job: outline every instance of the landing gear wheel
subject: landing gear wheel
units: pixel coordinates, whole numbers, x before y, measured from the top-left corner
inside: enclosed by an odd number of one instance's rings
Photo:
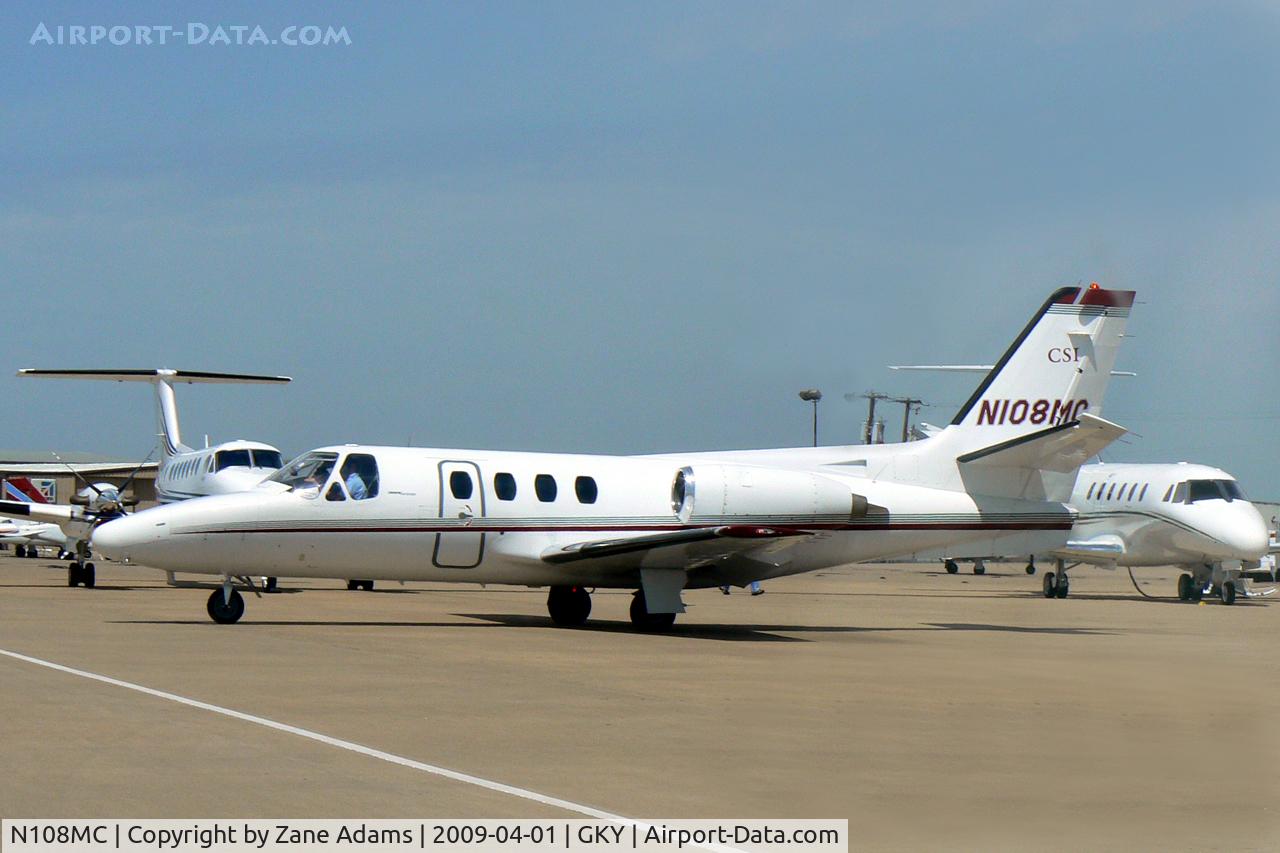
[[[1221,601],[1224,605],[1231,605],[1235,603],[1237,593],[1235,583],[1231,581],[1226,581],[1221,584],[1219,592]]]
[[[649,613],[643,591],[639,590],[634,594],[630,609],[630,616],[633,626],[643,631],[658,632],[668,630],[674,625],[676,613]]]
[[[96,569],[94,563],[84,563],[80,578],[85,588],[94,588],[96,581]]]
[[[959,567],[955,560],[948,559],[944,561],[944,566],[948,574],[955,574],[959,572]]]
[[[278,591],[278,579],[275,577],[265,577],[263,580],[262,587],[263,591],[270,593]]]
[[[374,580],[365,580],[362,582],[364,591],[370,591],[370,592],[374,590]]]
[[[985,563],[980,560],[976,560],[973,567],[973,575],[985,575]]]
[[[1058,599],[1064,599],[1068,597],[1069,591],[1069,579],[1065,573],[1059,573],[1056,581],[1055,594]]]
[[[583,625],[590,615],[592,604],[590,595],[585,588],[578,586],[552,586],[549,590],[547,601],[548,612],[554,624],[561,627],[577,627]]]
[[[33,559],[39,558],[39,552],[37,547],[33,545],[29,545],[27,548],[26,557]]]
[[[67,570],[68,586],[75,589],[82,581],[81,566],[79,563],[73,563],[68,566]]]
[[[1029,562],[1025,567],[1025,571],[1027,575],[1034,575],[1037,569],[1034,562]]]
[[[374,587],[374,582],[371,580],[347,580],[347,589],[351,591],[361,590],[372,591]]]
[[[1046,572],[1043,576],[1042,582],[1043,594],[1045,598],[1054,598],[1056,593],[1055,588],[1055,580],[1056,576],[1054,572]]]
[[[1189,588],[1189,594],[1188,601],[1193,602],[1199,602],[1202,600],[1204,591],[1203,586],[1193,578]]]
[[[27,555],[27,550],[25,545],[19,544],[15,546],[15,556],[19,558],[25,558]]]
[[[238,621],[244,613],[245,605],[243,598],[238,591],[232,590],[228,599],[224,599],[223,589],[214,589],[207,602],[207,611],[211,619],[218,624],[232,624]]]
[[[1178,599],[1185,602],[1191,600],[1192,577],[1189,573],[1184,573],[1179,576],[1177,583],[1177,587]]]

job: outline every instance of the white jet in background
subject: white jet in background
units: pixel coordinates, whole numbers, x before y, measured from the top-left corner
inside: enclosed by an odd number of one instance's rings
[[[94,548],[109,558],[171,571],[207,572],[224,576],[206,606],[215,622],[237,622],[245,608],[234,579],[258,575],[495,583],[550,587],[547,610],[558,625],[580,625],[590,616],[590,587],[635,589],[630,618],[641,629],[668,628],[682,609],[681,591],[759,580],[967,542],[986,543],[1015,532],[1027,536],[1028,549],[1063,545],[1075,515],[1066,505],[1079,466],[1125,431],[1088,413],[1102,402],[1134,294],[1093,288],[1061,288],[1046,301],[948,427],[929,439],[905,445],[814,447],[633,457],[348,445],[322,448],[300,456],[253,491],[159,507],[107,522],[94,530]],[[1055,364],[1044,353],[1068,345],[1079,359]]]
[[[263,442],[235,440],[196,450],[182,443],[173,384],[182,383],[287,384],[291,377],[161,369],[139,370],[59,370],[21,369],[18,376],[144,382],[154,384],[158,423],[162,452],[156,484],[157,501],[164,503],[249,490],[282,466],[279,450]],[[82,490],[73,504],[51,504],[28,501],[0,501],[0,515],[55,523],[65,535],[64,549],[73,552],[74,560],[68,567],[68,585],[93,587],[97,579],[89,545],[90,533],[99,524],[127,513],[130,499],[121,497],[118,488],[107,483],[90,486],[95,495]],[[170,583],[175,583],[172,573],[168,574]]]

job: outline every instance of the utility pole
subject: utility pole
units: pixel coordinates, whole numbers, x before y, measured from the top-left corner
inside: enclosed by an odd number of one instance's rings
[[[900,403],[904,405],[904,416],[901,439],[904,444],[908,441],[909,433],[909,423],[912,407],[923,403],[923,400],[907,397],[886,398],[891,402]]]
[[[875,411],[877,401],[890,399],[887,394],[874,391],[869,391],[863,394],[846,394],[845,399],[852,401],[858,399],[867,399],[869,403],[869,411],[868,418],[863,430],[864,444],[874,444],[875,426]]]
[[[817,404],[822,398],[822,393],[819,389],[813,388],[801,390],[798,394],[799,398],[803,401],[812,403],[813,409],[812,427],[813,437],[813,446],[817,447],[818,441],[818,423]]]

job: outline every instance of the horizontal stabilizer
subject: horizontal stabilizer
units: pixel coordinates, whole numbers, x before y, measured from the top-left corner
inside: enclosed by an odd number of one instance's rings
[[[967,466],[1042,470],[1069,473],[1074,471],[1127,432],[1125,428],[1101,418],[1082,413],[1078,420],[1055,426],[961,455],[956,460]]]
[[[808,535],[804,532],[782,528],[735,525],[686,529],[656,534],[579,543],[549,549],[540,556],[544,562],[556,564],[647,552],[660,548],[720,540],[733,540],[724,542],[724,554],[734,553],[756,547],[760,544],[759,540]]]
[[[993,369],[995,365],[889,365],[890,370],[933,372],[968,373],[987,374]],[[1136,377],[1137,373],[1130,371],[1122,371],[1112,370],[1109,375],[1123,377]]]
[[[161,369],[111,370],[65,370],[21,369],[17,375],[45,378],[62,378],[98,380],[151,382],[164,381],[189,384],[200,383],[281,384],[291,382],[291,377],[281,376]]]

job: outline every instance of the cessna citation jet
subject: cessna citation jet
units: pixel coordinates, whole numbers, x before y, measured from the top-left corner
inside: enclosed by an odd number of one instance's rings
[[[1036,556],[1055,560],[1056,570],[1044,574],[1043,593],[1046,598],[1067,598],[1071,564],[1091,564],[1113,569],[1117,567],[1179,566],[1188,570],[1178,577],[1177,592],[1179,600],[1199,602],[1207,589],[1217,594],[1225,605],[1234,603],[1238,594],[1265,595],[1251,591],[1245,571],[1258,568],[1262,557],[1268,553],[1268,529],[1259,511],[1246,497],[1233,476],[1217,468],[1187,463],[1095,464],[1082,467],[1069,503],[1079,512],[1069,540],[1062,547],[1034,554],[1027,568],[1033,573]],[[973,557],[971,548],[955,548],[947,551],[946,569],[955,574],[957,559],[975,559],[975,569],[986,557]],[[996,550],[987,554],[1015,554],[1013,549]]]
[[[182,444],[173,385],[179,383],[283,384],[291,381],[290,377],[218,373],[164,369],[140,370],[50,370],[24,369],[17,372],[19,376],[150,382],[155,387],[162,456],[156,484],[157,498],[162,504],[204,496],[241,492],[253,488],[282,466],[281,455],[276,448],[259,442],[236,440],[197,450]],[[95,586],[96,567],[90,560],[89,536],[98,524],[125,514],[128,501],[121,498],[116,488],[105,483],[90,487],[95,494],[80,493],[83,500],[69,505],[0,500],[0,515],[56,523],[65,536],[65,549],[74,553],[74,560],[68,567],[68,586]],[[175,582],[171,571],[168,580]]]
[[[821,447],[629,457],[347,445],[322,448],[302,455],[248,493],[203,498],[155,508],[106,522],[94,530],[93,548],[107,558],[165,570],[217,574],[225,579],[208,599],[207,612],[216,623],[236,623],[246,607],[235,581],[254,575],[493,583],[549,587],[547,610],[556,625],[581,625],[591,613],[590,587],[635,589],[630,618],[639,629],[664,630],[683,609],[681,590],[736,584],[967,542],[988,544],[1011,531],[1028,537],[1027,551],[1064,544],[1074,517],[1066,502],[1080,465],[1125,432],[1088,412],[1102,401],[1134,294],[1091,287],[1061,289],[1051,295],[949,425],[935,436],[907,445]],[[1070,346],[1070,362],[1052,362],[1046,352]]]

